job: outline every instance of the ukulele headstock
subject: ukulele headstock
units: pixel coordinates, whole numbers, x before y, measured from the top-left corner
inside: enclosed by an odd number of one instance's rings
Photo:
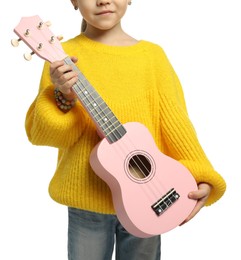
[[[60,42],[61,38],[54,35],[49,28],[50,24],[49,22],[43,22],[41,18],[37,14],[36,16],[26,17],[21,18],[19,24],[14,28],[14,32],[18,35],[19,39],[13,39],[11,42],[14,47],[17,47],[19,42],[22,40],[32,50],[31,54],[24,54],[25,59],[29,60],[31,59],[31,55],[35,53],[41,58],[51,63],[55,61],[64,59],[67,55],[65,54],[63,50]]]

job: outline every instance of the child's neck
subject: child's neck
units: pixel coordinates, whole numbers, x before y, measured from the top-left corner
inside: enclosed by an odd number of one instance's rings
[[[128,46],[133,45],[138,42],[137,41],[137,40],[131,37],[131,36],[124,32],[120,25],[113,28],[112,28],[108,30],[102,30],[89,26],[87,26],[85,33],[84,31],[85,36],[93,40],[107,45],[114,46]]]

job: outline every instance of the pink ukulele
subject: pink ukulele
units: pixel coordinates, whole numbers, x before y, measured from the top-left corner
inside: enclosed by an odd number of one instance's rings
[[[55,37],[49,29],[47,24],[42,21],[39,16],[22,18],[19,24],[13,31],[21,38],[17,40],[12,40],[12,45],[17,46],[19,41],[23,40],[37,55],[51,63],[58,60],[64,60],[65,64],[70,64],[74,70],[78,71],[78,82],[73,86],[73,90],[96,125],[98,130],[104,138],[99,142],[93,150],[90,157],[90,162],[91,166],[97,175],[107,183],[110,188],[112,193],[113,201],[118,218],[127,231],[138,237],[144,238],[164,233],[180,225],[187,217],[196,205],[196,201],[188,198],[188,192],[198,189],[196,183],[193,177],[187,169],[179,162],[165,155],[159,151],[148,129],[142,124],[135,122],[121,124],[107,105],[84,76],[64,52],[57,37]]]

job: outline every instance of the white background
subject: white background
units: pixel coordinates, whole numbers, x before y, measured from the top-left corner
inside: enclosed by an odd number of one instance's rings
[[[241,106],[239,89],[241,85],[241,40],[240,35],[241,27],[240,0],[134,0],[123,21],[123,26],[127,32],[136,38],[156,42],[164,48],[181,81],[185,94],[190,117],[196,129],[200,141],[209,158],[216,169],[227,181],[227,191],[222,199],[212,206],[203,209],[197,217],[187,224],[162,236],[162,260],[174,260],[178,259],[193,260],[213,259],[226,260],[233,255],[235,259],[241,259],[240,246],[240,187],[241,183],[240,160],[240,118]],[[22,43],[18,48],[12,48],[9,41],[17,36],[12,32],[22,16],[30,16],[38,14],[41,18],[52,22],[51,30],[57,35],[62,34],[65,40],[79,34],[81,18],[78,11],[74,10],[69,0],[34,1],[23,0],[19,1],[0,1],[0,46],[2,62],[1,67],[0,94],[1,132],[0,207],[0,236],[1,242],[0,259],[5,260],[23,259],[28,260],[67,260],[67,209],[51,200],[48,194],[48,185],[54,171],[56,162],[56,151],[52,148],[32,146],[27,140],[24,127],[25,115],[37,92],[43,61],[36,56],[30,62],[26,62],[21,55],[29,49]]]

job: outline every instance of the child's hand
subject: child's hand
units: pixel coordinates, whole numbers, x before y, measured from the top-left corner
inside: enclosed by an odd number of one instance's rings
[[[66,98],[67,99],[74,99],[75,95],[71,88],[77,81],[78,77],[77,72],[73,70],[71,66],[64,63],[64,61],[55,61],[57,62],[53,62],[50,66],[50,76],[52,81],[56,88],[58,88],[63,94]],[[75,63],[77,62],[77,58],[71,56],[71,60]]]
[[[197,203],[190,215],[187,218],[181,225],[185,224],[186,223],[192,219],[201,209],[205,204],[211,192],[211,190],[212,188],[210,184],[205,183],[201,183],[198,185],[198,189],[197,191],[193,191],[189,193],[189,198],[192,199],[197,200]]]

